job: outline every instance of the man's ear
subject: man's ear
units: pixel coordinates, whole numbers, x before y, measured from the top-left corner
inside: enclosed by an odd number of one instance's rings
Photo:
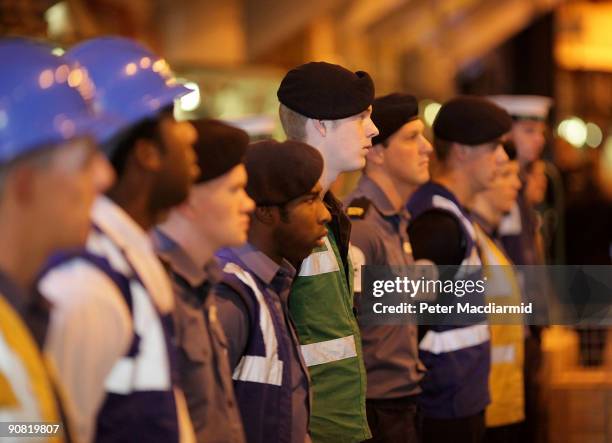
[[[327,133],[328,127],[330,123],[328,121],[312,119],[307,120],[311,122],[315,130],[321,137],[325,137]]]
[[[382,165],[384,162],[384,155],[385,147],[379,143],[369,148],[366,157],[368,162],[377,165]]]
[[[138,139],[135,144],[133,151],[134,158],[141,168],[148,171],[156,172],[160,170],[163,162],[160,147],[156,145],[153,141],[146,139]]]
[[[273,225],[279,222],[280,218],[279,208],[274,206],[262,206],[260,207],[256,207],[253,213],[253,216],[256,220],[265,225]]]
[[[5,179],[4,192],[7,196],[11,195],[17,205],[26,205],[34,199],[37,182],[45,172],[41,170],[34,170],[34,168],[28,165],[21,165],[13,168],[7,175]]]
[[[469,152],[471,148],[469,146],[457,143],[453,143],[451,146],[450,155],[454,157],[458,162],[462,162],[466,160],[468,158]]]

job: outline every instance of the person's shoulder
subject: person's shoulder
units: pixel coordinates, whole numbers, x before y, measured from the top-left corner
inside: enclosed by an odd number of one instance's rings
[[[360,195],[361,196],[356,196],[347,201],[345,207],[345,211],[346,215],[350,218],[352,222],[367,221],[371,216],[375,209],[373,204],[371,200],[366,196]]]
[[[344,210],[351,221],[351,239],[359,238],[363,237],[373,239],[383,236],[383,218],[376,208],[373,202],[365,196],[361,196],[351,200]]]
[[[439,230],[446,231],[450,229],[454,231],[455,230],[461,231],[461,226],[458,217],[452,212],[443,208],[432,207],[412,219],[408,229],[414,229],[418,227],[424,227],[433,230]]]
[[[224,261],[222,265],[218,281],[212,285],[212,291],[217,296],[228,298],[241,298],[243,301],[251,299],[254,294],[254,289],[257,285],[255,276],[243,265],[234,261]]]
[[[103,305],[124,311],[125,305],[121,292],[112,279],[101,269],[92,262],[82,257],[73,257],[46,271],[38,283],[38,288],[42,295],[52,303],[54,309],[59,308],[69,308],[74,309],[88,305]]]

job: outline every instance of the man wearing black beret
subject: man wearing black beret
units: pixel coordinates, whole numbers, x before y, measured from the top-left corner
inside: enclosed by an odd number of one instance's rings
[[[374,98],[374,85],[369,75],[362,71],[352,72],[340,66],[323,62],[311,62],[292,69],[282,81],[277,94],[280,102],[279,112],[284,131],[289,139],[305,142],[317,149],[324,159],[324,169],[321,181],[324,200],[332,215],[332,220],[328,225],[329,235],[325,237],[324,244],[317,248],[300,264],[298,276],[294,282],[290,300],[291,313],[299,334],[303,355],[311,376],[314,396],[310,431],[315,442],[346,442],[361,441],[370,437],[365,409],[366,375],[362,357],[359,328],[353,310],[353,268],[348,257],[350,223],[340,204],[328,190],[341,172],[358,170],[364,167],[366,154],[371,145],[371,139],[379,133],[371,119],[371,105]]]
[[[322,201],[320,179],[323,172],[323,159],[317,150],[303,143],[291,141],[281,143],[274,141],[263,141],[249,146],[245,162],[249,178],[247,191],[257,206],[252,216],[247,245],[222,250],[217,254],[223,265],[223,281],[212,289],[218,301],[218,317],[225,330],[236,395],[249,443],[307,443],[311,441],[308,430],[309,413],[311,402],[307,368],[302,358],[296,330],[289,313],[288,301],[292,282],[296,274],[295,266],[311,253],[312,249],[323,244],[327,231],[325,226],[330,220],[330,214]]]
[[[476,194],[488,188],[494,179],[498,166],[507,159],[500,141],[511,128],[512,120],[505,111],[485,99],[468,96],[460,96],[449,101],[442,106],[434,122],[434,146],[439,166],[433,179],[414,193],[407,206],[413,218],[409,228],[414,259],[427,259],[439,266],[461,266],[453,278],[475,282],[483,279],[474,226],[466,207]],[[481,322],[468,326],[432,325],[419,331],[422,338],[419,345],[420,357],[427,368],[427,374],[421,384],[420,406],[423,417],[423,442],[481,442],[485,431],[484,410],[489,402],[490,336],[485,314]],[[484,303],[483,297],[471,296],[466,301],[474,305]],[[456,294],[442,294],[446,297]]]
[[[421,185],[429,180],[429,156],[433,149],[423,134],[424,126],[418,116],[418,103],[412,95],[395,93],[376,99],[373,104],[372,119],[381,132],[373,140],[373,146],[368,152],[365,170],[355,190],[346,198],[348,214],[352,221],[351,242],[351,256],[355,270],[355,285],[356,301],[372,294],[361,294],[360,265],[395,266],[407,266],[414,262],[407,233],[409,216],[405,206],[411,194]],[[418,443],[417,404],[416,397],[420,391],[419,384],[425,370],[418,357],[417,330],[415,324],[381,325],[369,325],[365,317],[360,319],[364,359],[368,378],[366,407],[369,423],[373,435],[372,442],[389,443]]]
[[[175,297],[174,321],[178,354],[178,372],[198,443],[211,442],[244,443],[245,437],[239,411],[235,400],[230,368],[226,356],[226,340],[216,314],[216,301],[208,289],[220,279],[221,271],[213,256],[214,252],[222,247],[243,245],[246,241],[250,213],[255,205],[245,192],[247,177],[243,160],[250,139],[245,132],[215,120],[203,119],[192,122],[197,131],[198,140],[194,146],[201,175],[193,186],[186,202],[172,209],[166,221],[155,229],[152,235],[156,252],[171,276]]]

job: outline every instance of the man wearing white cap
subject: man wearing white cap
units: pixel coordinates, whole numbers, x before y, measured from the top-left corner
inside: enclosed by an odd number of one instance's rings
[[[489,98],[507,111],[513,117],[513,125],[510,135],[517,151],[517,157],[521,170],[521,178],[524,183],[527,166],[540,158],[546,142],[546,136],[547,126],[546,121],[553,100],[548,97],[532,95],[500,95]],[[528,265],[541,264],[542,258],[536,247],[537,224],[532,208],[528,206],[521,192],[516,205],[500,226],[500,233],[504,245],[514,263],[518,265]]]

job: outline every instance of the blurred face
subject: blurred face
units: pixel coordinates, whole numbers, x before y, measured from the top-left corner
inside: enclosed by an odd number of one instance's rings
[[[503,216],[511,210],[517,199],[519,191],[521,187],[521,182],[519,176],[520,167],[517,160],[509,160],[500,165],[497,173],[489,189],[483,192],[483,196],[494,211],[496,215]]]
[[[391,177],[402,183],[417,186],[421,185],[429,180],[429,157],[432,151],[432,147],[423,134],[424,128],[423,124],[418,118],[405,124],[387,140],[387,147],[383,148],[384,164],[384,168]]]
[[[285,213],[276,227],[274,234],[275,243],[281,255],[293,264],[298,264],[308,256],[315,247],[322,245],[327,234],[326,224],[331,220],[331,216],[321,198],[322,188],[318,182],[309,193],[291,201],[284,207]]]
[[[188,201],[188,206],[192,215],[191,219],[202,235],[217,249],[223,247],[238,246],[246,242],[249,225],[249,215],[254,209],[254,203],[245,192],[247,177],[245,165],[239,164],[223,175],[214,179],[193,186]]]
[[[32,177],[32,195],[31,207],[34,212],[32,216],[39,224],[40,228],[50,241],[53,249],[66,249],[82,246],[86,240],[90,227],[90,211],[96,196],[110,187],[114,180],[114,173],[110,164],[89,139],[78,139],[56,148],[50,158],[48,163],[36,169]]]
[[[368,109],[359,114],[346,118],[332,121],[328,119],[324,121],[326,130],[325,141],[325,156],[326,166],[335,171],[342,172],[352,171],[362,169],[365,165],[365,160],[368,150],[372,145],[371,139],[378,134],[378,130],[371,119],[371,105]]]
[[[528,202],[532,205],[537,205],[543,202],[545,198],[547,187],[547,178],[545,172],[545,165],[544,161],[538,160],[532,164],[531,169],[527,175],[526,179],[525,196]]]
[[[160,119],[159,128],[161,147],[161,167],[157,173],[153,192],[156,209],[162,211],[167,210],[185,201],[189,193],[191,186],[199,175],[196,155],[193,149],[193,144],[197,138],[197,133],[190,122],[178,122],[169,114],[165,114]]]
[[[464,168],[470,181],[473,192],[480,192],[490,187],[497,173],[498,168],[504,163],[508,161],[508,157],[499,141],[487,143],[476,146],[459,146],[463,151],[463,156],[460,167]]]
[[[517,151],[519,163],[523,165],[536,160],[540,158],[546,142],[546,125],[543,121],[529,120],[519,120],[514,122],[511,133],[512,140],[514,141]]]

